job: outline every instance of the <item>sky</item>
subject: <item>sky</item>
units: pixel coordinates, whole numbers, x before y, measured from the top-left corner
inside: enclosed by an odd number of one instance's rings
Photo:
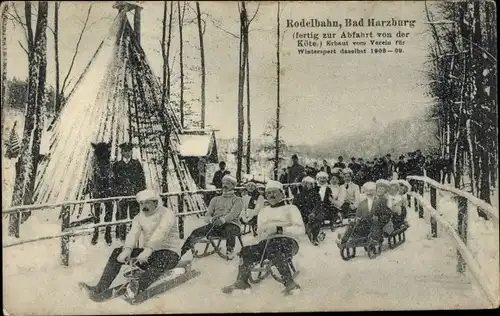
[[[280,63],[282,136],[290,144],[318,143],[325,139],[355,133],[369,128],[374,118],[383,125],[395,120],[423,114],[430,101],[426,94],[426,79],[423,71],[430,37],[426,29],[423,1],[409,2],[293,2],[281,3],[281,24],[282,50]],[[239,39],[234,36],[239,34],[238,6],[236,2],[209,2],[201,1],[200,5],[206,24],[204,36],[206,65],[207,124],[218,130],[217,136],[222,138],[237,137],[237,110]],[[323,55],[298,55],[296,41],[292,36],[295,31],[324,33],[326,29],[286,28],[286,19],[327,19],[343,22],[345,18],[410,19],[417,21],[415,28],[389,27],[390,32],[401,30],[409,33],[403,54]],[[276,95],[276,26],[277,2],[252,2],[247,5],[250,17],[259,9],[250,27],[250,81],[252,137],[261,137],[269,121],[275,117]],[[76,2],[64,1],[60,8],[60,49],[61,77],[66,76],[81,29],[90,5],[92,10],[70,77],[74,83],[107,33],[118,11],[112,7],[114,2]],[[192,109],[199,114],[200,76],[199,44],[194,2],[186,2],[184,34],[184,60],[186,88],[185,99],[192,104]],[[143,2],[141,41],[153,70],[160,76],[162,67],[160,48],[163,8],[162,2]],[[27,77],[27,58],[19,43],[25,41],[22,28],[9,22],[7,30],[8,60],[8,77]],[[172,38],[173,91],[179,91],[179,45],[177,14],[175,10]],[[48,84],[55,85],[53,37],[51,30],[48,30]],[[328,32],[357,31],[362,32],[374,29],[360,28],[329,29]],[[49,2],[49,26],[53,27],[53,3]],[[15,5],[21,16],[24,11],[22,1]]]

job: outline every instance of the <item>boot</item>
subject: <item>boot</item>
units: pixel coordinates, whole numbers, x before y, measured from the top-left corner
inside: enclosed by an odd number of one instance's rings
[[[285,289],[282,291],[283,295],[287,296],[289,295],[293,295],[300,291],[300,286],[292,280],[285,285]]]
[[[138,280],[134,279],[132,280],[131,280],[127,286],[125,297],[126,299],[133,302],[139,292],[139,284]]]
[[[243,291],[251,289],[251,285],[248,283],[241,280],[237,280],[236,282],[231,285],[222,288],[222,292],[225,294],[231,294],[235,291]]]
[[[238,291],[243,291],[251,289],[251,286],[248,281],[250,274],[250,268],[243,265],[238,266],[238,274],[236,282],[231,285],[227,286],[222,289],[223,294],[230,294],[234,292],[235,290]]]
[[[111,246],[112,242],[111,231],[111,227],[109,226],[107,226],[105,232],[105,240],[108,246]]]
[[[227,248],[226,253],[226,257],[227,255],[228,260],[233,260],[234,258],[234,253],[233,249]]]
[[[96,245],[98,241],[99,234],[99,230],[96,228],[94,231],[93,236],[91,242],[92,245]]]

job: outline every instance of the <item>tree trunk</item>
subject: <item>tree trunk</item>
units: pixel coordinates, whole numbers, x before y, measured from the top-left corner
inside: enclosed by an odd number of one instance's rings
[[[1,91],[1,102],[4,107],[7,103],[8,94],[7,91],[8,87],[7,76],[7,30],[6,31],[8,18],[7,16],[9,4],[5,2],[2,12],[1,16],[2,20],[1,33],[2,31],[1,38],[1,51],[2,49],[1,57],[2,61],[1,66],[1,80],[2,84]],[[2,123],[1,125],[3,130],[4,117],[2,114]]]
[[[16,166],[16,177],[12,201],[13,206],[32,203],[32,194],[34,187],[39,155],[41,136],[43,129],[43,109],[45,98],[46,62],[46,52],[47,42],[46,33],[48,9],[48,3],[45,1],[40,1],[38,5],[38,13],[34,41],[31,23],[31,2],[25,2],[26,25],[28,36],[28,55],[29,61],[28,94],[22,143],[18,163]],[[9,222],[9,235],[19,237],[18,227],[19,223],[19,218],[18,214],[11,214]]]
[[[277,19],[277,34],[276,55],[277,65],[276,69],[277,83],[277,93],[276,114],[276,125],[275,148],[274,174],[275,180],[278,180],[279,163],[280,153],[280,3],[278,0]]]
[[[162,28],[162,35],[161,48],[163,61],[162,68],[162,88],[161,111],[166,112],[166,108],[167,78],[168,56],[166,52],[166,36],[167,14],[167,3],[168,2],[164,1],[163,13]],[[169,150],[168,151],[169,144],[170,134],[167,130],[170,128],[166,123],[165,115],[164,117],[165,121],[163,124],[163,130],[165,134],[164,138],[163,147],[163,156],[162,179],[162,192],[168,192],[168,158]],[[165,199],[164,204],[165,204],[167,202]]]
[[[54,41],[55,75],[55,97],[54,114],[57,115],[60,111],[61,98],[60,83],[60,75],[59,52],[59,41],[58,36],[59,14],[59,2],[55,0],[54,6],[55,4],[54,13]]]
[[[205,60],[204,45],[203,32],[201,20],[201,12],[200,8],[199,1],[196,1],[197,18],[198,26],[198,30],[200,50],[201,74],[201,128],[204,129],[205,127],[206,114],[205,109],[206,104],[205,89],[206,81],[205,83],[206,77]]]
[[[247,24],[245,35],[246,53],[246,63],[245,61],[246,68],[246,84],[247,106],[247,134],[246,155],[246,170],[247,174],[251,174],[251,111],[250,88],[249,64],[249,42],[248,33],[249,29]]]
[[[184,128],[184,78],[183,55],[183,12],[181,13],[180,1],[177,1],[178,14],[179,26],[179,54],[180,76],[180,123],[182,128]],[[183,5],[183,9],[184,7],[186,5]]]
[[[170,2],[169,22],[168,31],[168,38],[166,50],[166,55],[167,59],[166,66],[167,75],[167,79],[166,83],[167,93],[166,97],[168,102],[170,102],[171,82],[171,71],[169,61],[171,42],[172,27],[173,7],[173,2]]]
[[[240,14],[240,36],[239,69],[238,92],[238,128],[237,151],[237,166],[236,177],[238,182],[241,182],[242,168],[243,149],[244,119],[244,104],[243,106],[245,75],[245,64],[246,52],[245,35],[244,37],[247,21],[247,14],[245,4],[246,3],[242,2],[242,6]]]

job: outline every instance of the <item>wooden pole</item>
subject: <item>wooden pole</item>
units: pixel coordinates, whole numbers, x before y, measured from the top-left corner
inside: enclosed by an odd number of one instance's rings
[[[435,187],[431,185],[430,190],[430,202],[431,206],[435,209],[437,209],[437,191]],[[437,223],[435,218],[432,214],[431,216],[431,229],[432,237],[435,238],[437,237]]]
[[[178,221],[179,238],[182,239],[184,239],[184,220],[183,216],[179,216]],[[184,205],[183,196],[184,195],[180,194],[177,196],[178,204],[178,213],[183,213],[184,211]]]
[[[61,239],[61,264],[65,266],[69,266],[69,236],[63,236]],[[70,226],[70,215],[69,206],[65,206],[62,208],[61,215],[61,232],[64,233]]]
[[[467,232],[468,210],[468,201],[465,197],[457,196],[458,214],[458,224],[457,228],[459,236],[466,246],[467,243]],[[457,249],[457,272],[464,273],[466,266],[464,259]]]
[[[141,42],[141,12],[142,8],[138,6],[136,6],[134,12],[134,30],[138,44],[142,43]]]

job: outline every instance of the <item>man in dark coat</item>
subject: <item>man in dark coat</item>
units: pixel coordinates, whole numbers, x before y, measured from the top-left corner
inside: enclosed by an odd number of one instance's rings
[[[345,163],[343,162],[343,158],[344,157],[340,156],[339,155],[338,160],[334,165],[334,166],[332,167],[337,168],[345,169],[346,167]]]
[[[136,159],[132,159],[132,151],[133,145],[129,143],[124,143],[120,145],[122,159],[114,163],[113,168],[114,181],[113,190],[114,196],[134,196],[139,192],[146,189],[146,184],[144,172],[141,163]],[[132,200],[123,200],[119,201],[117,207],[116,220],[123,220],[127,218],[127,208],[129,212],[130,219],[133,219],[139,212],[139,203],[134,199]],[[124,242],[126,235],[126,224],[121,224],[116,227],[116,236]]]
[[[288,183],[300,183],[305,176],[306,176],[306,172],[304,167],[303,166],[299,164],[299,160],[297,155],[295,153],[292,157],[292,164],[289,169],[288,172]],[[291,190],[293,196],[296,196],[298,192],[296,187],[292,187]]]
[[[230,174],[230,172],[226,170],[226,163],[223,161],[222,160],[219,164],[219,168],[221,168],[215,172],[212,183],[217,189],[221,189],[222,187],[222,178],[226,175]]]

